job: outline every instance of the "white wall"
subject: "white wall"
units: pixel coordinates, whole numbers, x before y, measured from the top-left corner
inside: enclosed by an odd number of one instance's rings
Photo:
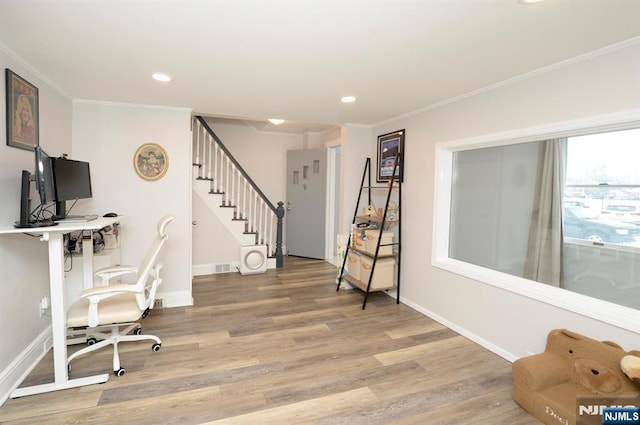
[[[75,101],[73,105],[73,158],[91,162],[93,199],[78,201],[78,212],[103,214],[111,211],[125,216],[120,223],[122,263],[138,265],[157,232],[156,224],[163,215],[171,213],[177,218],[168,227],[169,239],[161,255],[163,282],[158,291],[158,298],[163,298],[166,307],[192,304],[191,291],[191,166],[190,110],[179,108],[166,108],[135,105]],[[170,161],[166,175],[157,181],[145,181],[136,174],[133,165],[133,157],[138,147],[146,143],[156,143],[165,149]]]
[[[454,328],[500,354],[511,359],[543,350],[546,336],[550,329],[565,327],[598,339],[616,341],[627,349],[639,348],[640,328],[634,333],[557,308],[541,302],[439,269],[431,265],[432,254],[434,181],[434,147],[436,143],[450,141],[614,113],[640,108],[640,44],[636,43],[585,58],[484,92],[385,123],[374,128],[375,135],[406,128],[405,182],[403,188],[402,301]]]
[[[202,199],[198,196],[193,196],[192,201],[192,213],[193,221],[196,223],[193,228],[193,255],[192,262],[194,269],[194,275],[213,273],[217,264],[228,264],[239,261],[239,255],[240,245],[238,241],[212,212]]]
[[[28,358],[27,363],[36,359],[28,355],[36,356],[42,353],[43,347],[34,347],[29,353],[28,346],[40,336],[46,335],[50,325],[50,316],[40,317],[39,301],[44,296],[49,296],[48,257],[47,244],[34,237],[23,235],[0,236],[0,402],[29,364],[19,364],[16,360]],[[70,99],[50,85],[43,77],[0,44],[0,66],[3,82],[0,91],[0,202],[0,227],[10,227],[19,217],[20,183],[21,169],[34,172],[34,152],[6,146],[6,123],[4,69],[8,68],[39,88],[40,144],[46,152],[52,155],[71,151],[71,120],[72,108]],[[38,204],[37,197],[32,196],[33,207]]]
[[[367,157],[371,157],[372,164],[375,164],[376,158],[376,154],[375,137],[372,132],[372,128],[367,126],[348,124],[342,127],[342,137],[343,143],[341,153],[342,164],[341,165],[341,191],[339,195],[340,199],[340,219],[338,222],[338,228],[341,229],[341,233],[348,233],[350,232],[356,206],[357,198],[359,192],[365,165],[365,161]],[[372,175],[375,179],[375,167]]]

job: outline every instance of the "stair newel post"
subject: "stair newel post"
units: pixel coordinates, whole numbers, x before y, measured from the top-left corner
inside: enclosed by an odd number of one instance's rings
[[[282,247],[283,235],[282,237],[283,229],[283,219],[285,214],[284,203],[280,200],[276,209],[277,225],[276,248],[276,267],[278,268],[283,267],[283,256]]]

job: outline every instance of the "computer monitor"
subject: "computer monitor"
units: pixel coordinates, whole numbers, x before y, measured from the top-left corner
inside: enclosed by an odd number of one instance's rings
[[[19,221],[15,222],[15,227],[22,228],[47,226],[55,224],[51,221],[51,217],[45,217],[46,204],[55,201],[55,193],[54,180],[52,172],[52,160],[40,146],[34,147],[35,169],[33,174],[26,170],[22,170],[21,179],[20,204],[20,212]],[[32,211],[31,208],[31,181],[35,181],[37,190],[40,200],[40,205]]]
[[[35,158],[35,166],[34,179],[36,183],[36,188],[39,195],[41,204],[43,207],[48,203],[55,201],[54,186],[54,180],[52,172],[52,160],[40,146],[34,148]]]
[[[66,218],[68,211],[66,211],[66,201],[73,201],[92,197],[90,170],[89,162],[80,161],[64,158],[53,158],[51,163],[52,167],[55,192],[56,206],[56,212],[54,219],[58,220]]]

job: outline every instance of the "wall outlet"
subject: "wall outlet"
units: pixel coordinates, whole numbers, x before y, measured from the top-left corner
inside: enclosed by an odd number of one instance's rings
[[[47,313],[47,311],[50,307],[50,302],[48,297],[46,296],[45,296],[41,298],[39,305],[40,309],[39,308],[40,316],[41,317]]]

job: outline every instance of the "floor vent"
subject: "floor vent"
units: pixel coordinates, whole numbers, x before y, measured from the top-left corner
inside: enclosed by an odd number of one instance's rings
[[[154,308],[163,308],[163,299],[161,298],[156,298],[154,301]]]
[[[227,273],[231,271],[231,269],[230,264],[226,263],[228,264],[216,264],[215,267],[215,273]]]

